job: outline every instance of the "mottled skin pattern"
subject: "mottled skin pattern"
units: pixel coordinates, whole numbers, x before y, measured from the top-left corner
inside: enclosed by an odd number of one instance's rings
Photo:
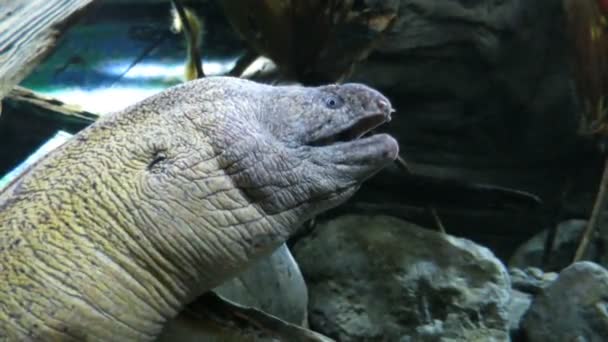
[[[353,84],[312,88],[292,86],[274,87],[232,78],[212,77],[177,86],[117,113],[103,118],[51,154],[0,195],[0,340],[70,340],[139,341],[155,339],[167,320],[174,317],[191,300],[235,275],[258,258],[268,254],[282,243],[305,220],[344,201],[351,196],[361,183],[396,157],[398,148],[394,139],[384,134],[346,142],[318,146],[311,143],[320,138],[337,133],[361,119],[374,115],[376,126],[390,116],[390,103],[379,93],[362,85]]]

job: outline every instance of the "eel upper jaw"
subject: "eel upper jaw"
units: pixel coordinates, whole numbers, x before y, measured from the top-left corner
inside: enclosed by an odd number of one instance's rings
[[[374,113],[357,118],[357,119],[345,126],[337,128],[335,131],[329,132],[310,142],[307,145],[315,147],[328,146],[337,143],[349,142],[360,138],[371,131],[375,128],[391,120],[390,114],[394,111],[392,109],[383,113]]]
[[[399,150],[398,142],[388,134],[367,134],[377,127],[391,120],[391,113],[395,111],[388,106],[385,111],[370,113],[359,117],[353,120],[347,125],[341,128],[337,128],[327,133],[307,144],[313,148],[321,151],[325,161],[330,163],[343,165],[362,166],[363,169],[358,168],[357,173],[362,173],[354,178],[362,179],[377,171],[384,166],[397,158]]]

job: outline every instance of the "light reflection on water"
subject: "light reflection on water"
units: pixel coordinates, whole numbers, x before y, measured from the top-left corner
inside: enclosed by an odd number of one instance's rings
[[[129,105],[155,94],[166,88],[159,86],[155,87],[151,86],[146,88],[134,86],[114,86],[107,88],[100,88],[91,90],[79,88],[67,88],[42,91],[39,93],[56,98],[66,103],[76,105],[84,110],[101,115],[122,109]]]
[[[115,61],[100,65],[99,71],[110,79],[118,80],[112,84],[95,88],[85,88],[70,86],[60,86],[43,89],[34,89],[39,93],[56,98],[66,103],[79,106],[84,110],[103,115],[107,113],[119,110],[161,91],[173,85],[184,82],[184,63],[141,62],[129,69],[130,63],[126,61]],[[237,60],[216,60],[203,62],[204,73],[209,76],[226,74],[234,65]]]
[[[184,67],[183,63],[173,63],[173,64],[154,62],[140,62],[129,70],[121,78],[128,79],[140,79],[143,81],[147,79],[152,79],[175,78],[183,79]],[[236,60],[215,60],[213,61],[205,61],[202,66],[206,75],[218,75],[227,73],[234,65]],[[119,76],[127,70],[131,61],[124,61],[118,62],[114,61],[110,63],[105,63],[101,68],[102,71],[110,75]]]

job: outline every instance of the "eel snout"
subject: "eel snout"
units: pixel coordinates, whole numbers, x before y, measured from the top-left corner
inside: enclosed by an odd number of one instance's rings
[[[367,108],[358,115],[353,117],[342,125],[325,133],[307,145],[327,149],[331,151],[330,155],[334,155],[334,162],[342,164],[371,164],[375,165],[387,163],[396,159],[399,151],[399,147],[397,142],[394,138],[387,134],[373,134],[373,130],[382,125],[391,121],[391,116],[395,111],[392,107],[388,99],[383,96],[379,96],[366,105]]]

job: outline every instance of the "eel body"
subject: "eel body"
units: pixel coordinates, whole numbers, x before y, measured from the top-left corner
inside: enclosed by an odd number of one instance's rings
[[[210,77],[173,87],[114,114],[105,116],[48,155],[0,194],[0,340],[31,341],[97,340],[142,341],[154,340],[167,322],[194,298],[234,276],[256,260],[277,248],[306,220],[347,200],[366,179],[397,158],[398,143],[387,134],[363,135],[391,118],[391,103],[378,92],[362,84],[329,85],[320,87],[270,86],[230,77]]]

